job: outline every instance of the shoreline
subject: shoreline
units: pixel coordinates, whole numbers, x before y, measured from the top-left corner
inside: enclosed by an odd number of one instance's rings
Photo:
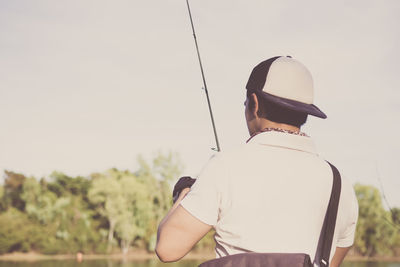
[[[138,251],[132,251],[125,255],[121,253],[105,254],[83,254],[83,261],[88,260],[112,260],[135,261],[156,260],[158,259],[156,254],[151,252],[136,250]],[[34,252],[23,253],[19,252],[9,253],[0,255],[0,261],[27,262],[31,261],[54,260],[76,260],[76,254],[47,255]],[[388,256],[370,257],[366,257],[353,255],[349,255],[345,257],[345,261],[351,262],[360,261],[367,262],[365,261],[382,262],[400,262],[400,256]],[[212,252],[189,252],[182,260],[205,260],[213,259],[216,255]]]
[[[157,256],[154,252],[150,252],[137,250],[138,251],[133,251],[126,254],[119,253],[103,254],[83,254],[82,261],[89,260],[112,260],[135,261],[158,260]],[[15,252],[13,253],[7,253],[0,256],[0,261],[27,262],[31,261],[54,260],[77,260],[77,254],[67,254],[49,255],[33,252],[21,253],[23,252]],[[202,260],[206,261],[215,257],[215,253],[199,252],[190,252],[181,259],[186,260]]]
[[[369,261],[374,262],[391,262],[400,263],[400,256],[380,256],[368,257],[360,256],[350,255],[345,257],[344,261],[351,262],[365,262]]]

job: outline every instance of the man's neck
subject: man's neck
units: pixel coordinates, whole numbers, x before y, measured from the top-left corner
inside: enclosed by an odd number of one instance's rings
[[[300,132],[300,128],[299,128],[295,126],[282,123],[278,123],[265,119],[261,119],[258,130],[260,131],[266,128],[270,128],[281,129],[290,131],[295,132]]]

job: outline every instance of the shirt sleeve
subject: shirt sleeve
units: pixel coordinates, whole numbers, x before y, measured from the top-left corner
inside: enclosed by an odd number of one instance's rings
[[[356,228],[358,217],[358,203],[353,187],[347,179],[346,183],[348,183],[346,187],[347,187],[345,192],[347,195],[346,197],[348,201],[346,205],[348,209],[347,214],[348,216],[342,231],[339,234],[337,242],[337,247],[349,247],[353,245],[355,236]]]
[[[183,208],[184,208],[195,217],[201,221],[209,225],[213,226],[217,225],[219,206],[221,195],[219,183],[223,179],[224,173],[223,167],[219,155],[217,156],[213,156],[203,169],[190,191],[180,203]]]

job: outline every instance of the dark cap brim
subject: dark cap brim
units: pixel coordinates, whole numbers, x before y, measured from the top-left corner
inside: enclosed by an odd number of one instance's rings
[[[289,99],[284,98],[275,96],[274,95],[261,91],[263,92],[257,91],[259,92],[255,92],[257,96],[260,96],[268,101],[270,101],[280,106],[288,109],[291,110],[304,113],[318,117],[323,119],[327,118],[326,114],[323,112],[316,106],[312,104],[308,104]]]

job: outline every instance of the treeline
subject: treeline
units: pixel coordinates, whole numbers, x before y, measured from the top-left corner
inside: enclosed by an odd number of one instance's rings
[[[180,174],[182,167],[176,156],[172,154],[159,154],[149,162],[140,157],[138,159],[138,169],[134,172],[112,169],[102,173],[95,173],[87,177],[71,177],[56,171],[46,178],[38,179],[10,171],[4,172],[4,183],[0,188],[0,254],[17,251],[22,252],[33,251],[48,254],[60,254],[81,252],[86,253],[109,253],[118,251],[127,252],[129,248],[153,251],[156,240],[156,231],[159,222],[171,206],[171,184]],[[355,188],[360,208],[359,218],[354,249],[358,254],[367,256],[386,255],[400,255],[400,209],[394,208],[391,212],[384,210],[379,192],[375,187],[357,184]],[[212,249],[214,242],[210,234],[197,245],[197,249]]]
[[[4,183],[0,190],[0,253],[6,253],[16,251],[33,251],[48,254],[75,253],[79,251],[86,253],[109,253],[119,249],[125,252],[131,247],[153,250],[156,239],[156,231],[158,223],[168,210],[171,204],[171,190],[170,183],[180,175],[181,166],[176,156],[160,154],[149,162],[139,156],[138,161],[139,168],[134,172],[111,169],[103,173],[94,173],[87,177],[71,177],[59,172],[54,172],[48,177],[39,180],[33,177],[26,177],[22,174],[9,171],[4,172]]]

